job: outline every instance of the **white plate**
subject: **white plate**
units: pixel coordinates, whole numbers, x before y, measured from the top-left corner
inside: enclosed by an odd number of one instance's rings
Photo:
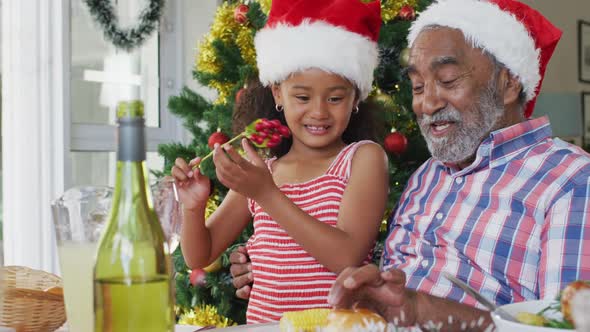
[[[499,315],[492,313],[491,315],[498,332],[509,332],[513,331],[524,332],[551,332],[566,331],[571,332],[576,330],[551,328],[534,326],[512,322],[502,319]],[[528,312],[536,314],[537,313],[556,301],[549,300],[538,300],[536,301],[529,301],[510,304],[500,306],[503,310],[515,317],[520,312]],[[561,316],[557,317],[552,316],[549,318],[561,318]]]
[[[268,324],[262,324],[242,325],[233,327],[223,328],[202,331],[205,332],[213,331],[226,332],[279,332],[279,323],[270,323]],[[175,332],[193,332],[200,327],[195,326],[183,325],[176,325]]]

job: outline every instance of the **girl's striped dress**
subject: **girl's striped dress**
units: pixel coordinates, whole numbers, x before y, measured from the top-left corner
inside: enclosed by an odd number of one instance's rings
[[[249,199],[248,204],[253,217],[254,233],[247,243],[248,253],[252,262],[252,270],[254,281],[247,311],[247,320],[248,324],[276,321],[280,319],[283,312],[315,308],[329,308],[327,301],[328,293],[337,275],[331,272],[311,256],[254,201]],[[296,184],[283,184],[279,189],[301,209],[318,220],[332,226],[336,226],[338,218],[339,206],[350,175],[352,157],[358,147],[372,141],[360,141],[349,145],[342,149],[324,174],[312,180]],[[275,159],[266,161],[270,170]],[[372,257],[370,252],[367,261]]]

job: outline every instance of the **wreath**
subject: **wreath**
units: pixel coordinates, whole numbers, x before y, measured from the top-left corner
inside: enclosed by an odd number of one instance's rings
[[[90,13],[93,18],[102,28],[105,38],[110,41],[118,48],[130,51],[142,45],[156,28],[161,17],[164,4],[164,0],[148,0],[146,6],[141,12],[139,16],[139,23],[134,27],[122,30],[119,26],[119,21],[111,0],[84,0],[89,9]]]

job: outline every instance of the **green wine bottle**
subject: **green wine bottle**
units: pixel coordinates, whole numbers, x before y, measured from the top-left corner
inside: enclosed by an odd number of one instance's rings
[[[117,332],[121,331],[162,332],[174,330],[173,299],[171,284],[171,263],[170,256],[161,226],[153,209],[151,197],[147,184],[143,105],[140,101],[120,102],[117,108],[118,128],[117,172],[111,212],[108,224],[99,243],[94,271],[95,319],[95,332]]]

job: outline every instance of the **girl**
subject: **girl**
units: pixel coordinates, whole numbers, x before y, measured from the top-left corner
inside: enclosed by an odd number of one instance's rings
[[[292,137],[273,150],[277,156],[264,162],[245,138],[241,143],[248,159],[244,158],[230,146],[215,146],[213,159],[219,181],[230,189],[220,207],[205,221],[204,212],[209,193],[209,179],[191,168],[200,162],[200,157],[188,163],[179,158],[172,170],[184,210],[181,245],[187,264],[193,268],[207,266],[225,250],[253,218],[254,232],[247,246],[252,263],[253,283],[247,314],[248,324],[280,320],[283,312],[328,306],[327,295],[338,273],[346,267],[368,262],[384,212],[388,185],[387,158],[381,146],[365,139],[374,137],[368,110],[359,108],[359,102],[368,96],[377,59],[376,45],[380,21],[379,2],[365,3],[358,0],[274,0],[266,27],[257,34],[255,41],[260,80],[267,88],[253,83],[242,98],[246,103],[238,105],[238,113],[252,118],[241,122],[247,123],[258,117],[278,118],[291,129]]]

